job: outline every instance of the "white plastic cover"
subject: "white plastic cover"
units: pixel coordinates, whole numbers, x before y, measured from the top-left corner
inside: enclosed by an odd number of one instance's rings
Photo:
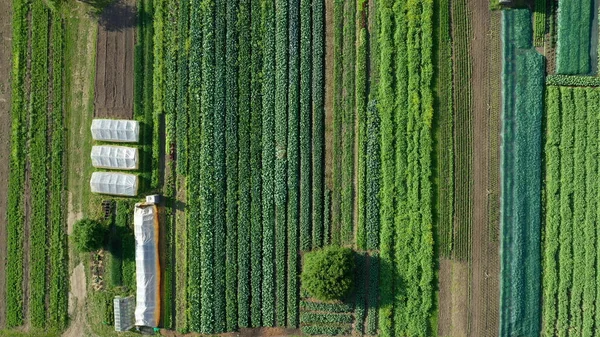
[[[138,148],[119,146],[101,145],[103,146],[93,146],[91,152],[92,166],[99,168],[127,170],[134,170],[138,168]]]
[[[136,295],[135,325],[140,326],[157,327],[160,316],[160,270],[158,250],[158,219],[157,208],[153,205],[138,204],[135,206],[134,217],[135,251],[136,261],[136,280],[137,284]]]
[[[92,136],[94,140],[110,142],[133,142],[137,143],[139,140],[139,125],[138,121],[130,120],[93,119],[91,127]]]
[[[136,196],[138,187],[138,177],[132,174],[105,172],[93,172],[90,183],[91,191],[94,193],[127,196]]]

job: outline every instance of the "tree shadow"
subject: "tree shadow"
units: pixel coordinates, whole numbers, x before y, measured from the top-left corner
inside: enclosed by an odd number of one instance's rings
[[[107,31],[122,31],[126,29],[136,27],[138,18],[137,8],[135,6],[127,4],[124,0],[82,0],[96,9],[100,26],[104,28]]]

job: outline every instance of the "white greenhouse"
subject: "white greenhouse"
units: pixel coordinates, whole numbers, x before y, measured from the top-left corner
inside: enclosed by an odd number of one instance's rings
[[[95,119],[92,121],[91,130],[93,139],[98,141],[115,142],[124,142],[137,143],[139,140],[139,133],[140,129],[138,121],[130,120]]]
[[[93,146],[91,153],[92,165],[97,168],[115,169],[122,170],[134,170],[138,168],[138,149],[130,147],[102,145],[103,146]]]
[[[136,298],[135,321],[135,326],[157,327],[160,319],[160,267],[158,250],[159,224],[157,207],[155,205],[143,204],[136,204],[134,212],[135,257],[136,259]]]
[[[94,193],[115,195],[124,196],[136,196],[138,188],[138,177],[134,174],[103,172],[93,172],[90,183],[91,191]]]

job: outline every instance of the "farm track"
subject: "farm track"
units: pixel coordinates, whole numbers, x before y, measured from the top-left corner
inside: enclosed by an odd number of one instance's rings
[[[120,0],[106,9],[100,20],[97,41],[97,58],[95,90],[95,109],[94,116],[101,118],[116,118],[131,119],[133,115],[133,74],[135,31],[135,0]]]
[[[4,181],[8,181],[10,156],[11,150],[10,146],[11,124],[10,104],[11,100],[10,82],[12,46],[11,47],[12,35],[12,27],[11,23],[12,1],[1,1],[0,4],[0,178]],[[7,250],[6,241],[7,237],[6,222],[6,217],[8,185],[4,183],[0,189],[0,330],[5,326],[6,316],[6,293],[5,284],[6,280],[5,275]]]

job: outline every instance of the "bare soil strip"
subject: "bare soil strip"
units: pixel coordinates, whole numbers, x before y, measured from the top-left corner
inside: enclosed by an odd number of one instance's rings
[[[97,60],[95,89],[95,117],[106,118],[116,118],[131,119],[133,115],[133,74],[135,34],[135,0],[121,0],[114,3],[106,9],[101,17],[97,40]]]
[[[11,150],[10,138],[11,132],[11,115],[10,110],[11,98],[10,73],[11,75],[12,45],[12,30],[11,21],[12,5],[11,1],[1,1],[0,4],[0,179],[3,181],[8,181],[9,173],[9,162]],[[7,184],[3,184],[0,188],[0,330],[5,326],[6,312],[6,304],[5,273],[7,253],[6,238],[7,238],[6,223],[7,191]]]

